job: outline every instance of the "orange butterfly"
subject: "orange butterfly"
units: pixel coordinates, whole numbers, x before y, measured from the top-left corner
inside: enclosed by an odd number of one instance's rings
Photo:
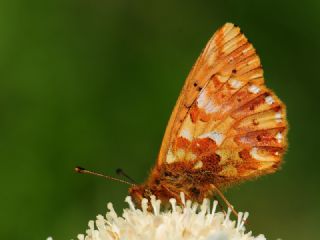
[[[276,171],[279,167],[283,155],[287,147],[287,131],[286,107],[274,93],[264,85],[263,70],[258,56],[254,48],[238,27],[231,23],[227,23],[218,30],[209,41],[193,67],[186,80],[168,123],[156,164],[146,182],[140,185],[134,185],[128,190],[136,202],[140,202],[142,198],[149,198],[152,194],[166,203],[172,197],[179,199],[179,193],[183,191],[187,199],[200,202],[205,198],[211,197],[216,193],[221,194],[220,189],[245,180]]]
[[[133,184],[107,176],[103,177],[124,182],[133,186],[128,190],[135,202],[140,203],[143,198],[149,198],[154,195],[163,202],[168,202],[170,198],[179,199],[180,192],[184,193],[186,198],[200,203],[204,198],[209,198],[217,194],[230,206],[220,190],[230,185],[276,171],[279,167],[283,155],[287,147],[287,141],[286,137],[288,128],[286,117],[286,107],[274,93],[264,85],[263,70],[258,56],[254,48],[237,26],[227,22],[223,27],[218,30],[209,41],[188,76],[170,118],[162,143],[157,162],[146,182],[140,185]],[[77,172],[101,175],[78,167]]]

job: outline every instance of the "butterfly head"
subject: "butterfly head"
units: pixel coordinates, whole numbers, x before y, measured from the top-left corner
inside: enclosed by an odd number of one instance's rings
[[[151,190],[146,185],[142,184],[143,185],[135,185],[130,188],[129,189],[129,193],[130,195],[136,203],[140,203],[144,197],[145,198],[150,199],[150,198],[153,194]]]

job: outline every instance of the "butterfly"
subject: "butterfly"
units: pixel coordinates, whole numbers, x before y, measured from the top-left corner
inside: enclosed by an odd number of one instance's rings
[[[157,161],[148,178],[143,184],[138,185],[134,184],[128,191],[137,204],[144,198],[149,198],[154,195],[163,202],[168,202],[170,198],[179,199],[180,192],[184,192],[185,198],[199,203],[205,198],[211,198],[222,189],[249,179],[253,179],[259,176],[272,173],[278,170],[287,147],[287,138],[288,124],[286,118],[286,107],[274,93],[264,85],[263,71],[259,56],[253,46],[241,31],[239,27],[231,23],[227,23],[216,31],[205,47],[188,75],[170,118],[163,139]]]

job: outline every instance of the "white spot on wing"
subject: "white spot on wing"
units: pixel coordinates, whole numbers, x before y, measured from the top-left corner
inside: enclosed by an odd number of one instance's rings
[[[214,104],[210,99],[204,108],[207,113],[213,113],[218,111],[219,109],[218,107],[214,105]]]
[[[188,140],[190,141],[194,138],[193,137],[190,132],[189,130],[185,129],[184,129],[181,131],[179,136],[183,137]]]
[[[255,94],[259,93],[260,92],[260,88],[259,87],[255,85],[251,85],[248,89],[249,92]]]
[[[206,106],[207,100],[207,93],[206,89],[203,89],[200,94],[197,100],[197,103],[199,107],[204,108],[205,104]]]
[[[171,149],[169,149],[167,154],[166,161],[166,162],[170,164],[171,163],[175,162],[176,161],[176,157],[173,153]]]
[[[198,138],[209,138],[215,141],[216,144],[219,145],[223,142],[225,136],[223,134],[216,132],[213,131],[213,132],[206,133],[199,136]]]
[[[274,156],[277,156],[277,153],[273,153],[269,152],[268,151],[264,149],[260,149],[256,147],[254,147],[250,150],[250,154],[252,158],[258,161],[260,161],[264,162],[264,164],[272,164],[269,162],[273,162],[281,160],[280,159]],[[272,165],[268,165],[270,166]],[[268,162],[270,163],[267,163]]]
[[[206,113],[213,113],[218,111],[219,109],[219,107],[214,104],[208,97],[208,95],[206,89],[203,89],[199,96],[197,100],[197,104],[198,106],[206,111]]]
[[[266,97],[265,98],[265,102],[269,105],[271,105],[275,102],[272,96],[268,96]]]
[[[259,155],[258,150],[258,148],[254,147],[250,150],[250,155],[255,159],[260,161],[264,161],[265,159],[263,156]]]
[[[242,82],[238,80],[234,79],[231,79],[230,82],[230,86],[235,89],[239,89],[242,85]]]
[[[281,132],[278,132],[275,137],[276,138],[278,143],[282,143],[281,142],[283,138],[283,136]]]
[[[275,118],[276,122],[282,122],[282,113],[280,112],[276,112],[275,114]]]

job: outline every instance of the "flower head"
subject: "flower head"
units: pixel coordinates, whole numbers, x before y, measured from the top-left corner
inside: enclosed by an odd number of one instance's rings
[[[211,207],[208,199],[205,199],[201,205],[193,203],[189,200],[185,201],[184,193],[181,193],[181,201],[184,206],[178,206],[175,199],[170,199],[171,208],[167,210],[161,211],[160,206],[160,201],[153,196],[151,198],[152,212],[148,210],[148,199],[143,199],[141,205],[141,209],[135,207],[129,195],[126,200],[130,208],[124,209],[121,217],[115,212],[111,203],[107,203],[108,211],[105,217],[98,215],[94,227],[94,221],[89,221],[89,228],[86,232],[86,235],[81,234],[77,235],[79,240],[128,240],[158,240],[162,239],[171,240],[225,240],[229,239],[238,240],[265,240],[264,234],[256,237],[252,236],[251,232],[246,233],[244,224],[248,216],[248,213],[239,213],[237,221],[232,221],[230,218],[231,209],[225,214],[221,212],[216,212],[218,202],[214,201]]]

